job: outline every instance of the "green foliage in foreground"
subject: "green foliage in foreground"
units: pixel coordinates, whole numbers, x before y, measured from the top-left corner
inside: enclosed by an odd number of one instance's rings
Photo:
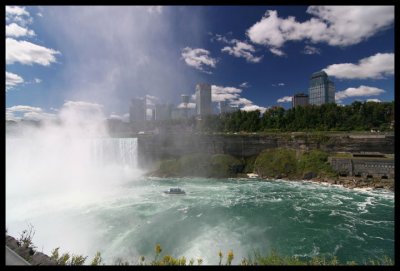
[[[391,257],[385,256],[381,259],[369,259],[362,263],[357,263],[354,261],[349,261],[345,263],[340,263],[335,256],[330,258],[320,257],[316,256],[308,260],[300,259],[297,257],[282,256],[273,250],[270,254],[263,256],[258,252],[254,251],[254,257],[244,258],[240,261],[240,265],[314,265],[334,265],[332,266],[341,265],[395,265]],[[90,264],[95,266],[100,265],[157,265],[155,266],[168,265],[178,266],[185,265],[200,265],[204,262],[202,258],[190,259],[188,263],[184,256],[176,258],[167,254],[163,256],[161,254],[163,250],[160,244],[155,245],[155,255],[154,260],[147,262],[144,256],[141,256],[137,262],[131,263],[121,258],[117,258],[113,264],[108,264],[104,263],[100,252],[96,253]],[[50,258],[58,263],[58,265],[68,265],[73,266],[84,265],[88,256],[70,254],[67,252],[60,255],[59,250],[59,246],[52,251]],[[224,261],[226,265],[231,265],[234,258],[234,254],[232,250],[229,250],[226,256],[226,260],[224,260],[224,255],[221,250],[215,255],[219,257],[219,265],[223,265]],[[33,234],[26,235],[26,230],[22,236],[32,249],[34,248],[32,240]],[[29,233],[34,232],[31,224],[30,227]]]
[[[292,256],[281,256],[276,251],[272,251],[269,255],[263,256],[258,252],[254,252],[254,257],[243,258],[238,265],[247,265],[251,266],[258,265],[280,265],[287,266],[291,265],[296,266],[327,266],[350,265],[394,265],[393,260],[389,257],[385,256],[381,259],[370,259],[360,264],[359,264],[354,261],[348,261],[345,263],[340,263],[336,257],[337,256],[329,257],[318,256],[307,259],[302,259]],[[195,259],[191,258],[188,262],[184,256],[176,258],[170,255],[161,256],[162,251],[161,247],[158,243],[155,248],[156,254],[154,260],[147,262],[144,256],[139,257],[138,262],[130,264],[129,262],[119,258],[115,260],[114,265],[144,265],[167,266],[202,265],[204,259],[200,258]],[[217,254],[219,258],[219,265],[231,265],[235,257],[233,251],[229,250],[225,258],[221,250]],[[100,256],[99,252],[96,256]],[[92,261],[92,265],[95,265]]]

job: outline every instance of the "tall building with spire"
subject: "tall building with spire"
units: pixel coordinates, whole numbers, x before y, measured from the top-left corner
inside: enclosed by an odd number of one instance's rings
[[[309,104],[314,105],[320,105],[328,103],[335,103],[335,87],[333,82],[329,79],[327,74],[323,71],[319,71],[312,74],[310,81],[309,94]]]

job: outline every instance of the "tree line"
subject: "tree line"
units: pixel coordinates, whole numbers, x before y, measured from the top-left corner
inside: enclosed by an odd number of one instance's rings
[[[303,106],[286,110],[281,107],[274,107],[267,110],[263,115],[259,110],[246,112],[239,110],[235,112],[226,114],[208,116],[204,118],[199,128],[204,131],[213,132],[252,132],[275,131],[369,131],[372,129],[382,131],[390,131],[394,129],[394,101],[390,102],[362,102],[356,101],[349,105],[342,106],[333,103],[329,104],[324,104],[320,106],[314,105]]]

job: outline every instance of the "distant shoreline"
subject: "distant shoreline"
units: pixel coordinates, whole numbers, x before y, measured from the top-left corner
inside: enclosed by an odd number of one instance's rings
[[[372,190],[376,190],[380,189],[392,192],[394,192],[394,180],[365,180],[348,179],[337,179],[339,180],[328,179],[316,178],[308,180],[300,179],[289,179],[283,178],[279,180],[282,180],[292,182],[310,182],[315,184],[341,187],[349,189],[355,189],[353,188],[359,189]],[[272,180],[269,178],[262,178],[260,177],[256,179],[248,178],[250,180]]]
[[[394,180],[376,181],[369,181],[352,179],[352,180],[347,179],[345,180],[340,180],[316,179],[313,179],[309,180],[300,180],[304,182],[309,182],[322,185],[325,185],[341,187],[349,189],[359,189],[369,191],[376,190],[380,189],[392,192],[394,192]],[[293,180],[287,180],[290,181],[295,181]]]
[[[170,177],[156,176],[152,175],[146,177],[167,178],[175,178],[179,179],[184,178],[195,178],[218,179],[230,179],[247,180],[266,181],[281,180],[291,182],[308,182],[320,185],[341,187],[349,189],[359,189],[369,191],[376,190],[380,189],[392,192],[394,193],[394,179],[384,180],[365,180],[353,178],[340,179],[334,180],[335,179],[318,178],[308,179],[310,180],[302,179],[293,179],[281,178],[277,179],[258,177],[254,178],[244,177],[234,177],[218,178],[214,177],[208,178],[204,177],[188,176]]]

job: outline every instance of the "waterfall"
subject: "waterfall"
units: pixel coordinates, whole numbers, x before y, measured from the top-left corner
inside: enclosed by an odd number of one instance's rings
[[[99,139],[91,139],[90,142],[91,158],[97,165],[113,164],[130,167],[131,168],[137,168],[137,138],[103,138]]]

